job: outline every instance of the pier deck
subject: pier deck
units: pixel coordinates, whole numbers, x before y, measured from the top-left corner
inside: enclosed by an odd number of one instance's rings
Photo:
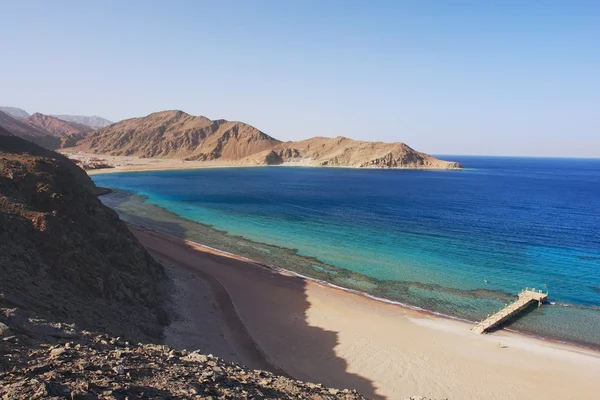
[[[518,295],[518,299],[491,315],[482,321],[475,324],[472,329],[474,331],[481,334],[486,332],[496,327],[502,323],[508,320],[525,309],[533,302],[538,302],[538,306],[545,302],[548,296],[548,292],[544,293],[540,290],[525,288]]]

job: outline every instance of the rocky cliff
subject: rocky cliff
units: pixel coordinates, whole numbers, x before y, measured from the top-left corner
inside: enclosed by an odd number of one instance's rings
[[[134,339],[159,339],[163,333],[159,325],[166,322],[160,285],[164,271],[136,240],[114,211],[102,205],[94,193],[95,185],[70,160],[13,136],[0,135],[0,277],[1,304],[35,311],[41,317],[75,323],[88,329],[96,329]]]
[[[136,156],[144,158],[158,157],[205,161],[220,161],[234,164],[275,165],[292,162],[315,166],[328,166],[370,168],[417,168],[444,169],[461,168],[458,163],[442,161],[423,153],[418,152],[403,143],[389,143],[357,141],[343,137],[329,138],[317,137],[298,142],[282,142],[244,123],[221,120],[213,121],[207,118],[192,116],[181,111],[166,111],[152,114],[145,117],[126,120],[97,131],[77,144],[76,150],[119,156]]]

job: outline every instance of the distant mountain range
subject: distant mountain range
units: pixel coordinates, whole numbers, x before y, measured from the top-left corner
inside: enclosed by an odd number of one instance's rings
[[[105,127],[113,123],[113,122],[103,118],[96,116],[87,116],[65,115],[49,115],[63,121],[72,122],[78,124],[84,125],[91,128],[95,129]],[[30,114],[26,111],[20,108],[4,106],[0,106],[0,111],[10,115],[14,118],[21,119],[26,119],[30,117]],[[36,114],[45,115],[40,113],[34,113]]]
[[[14,135],[35,143],[49,149],[56,149],[60,147],[60,139],[57,137],[52,135],[47,131],[32,124],[26,119],[21,119],[15,118],[4,112],[0,111],[0,126],[2,127]]]
[[[401,142],[391,143],[358,141],[343,137],[330,138],[316,137],[296,142],[282,142],[243,122],[221,120],[211,120],[202,116],[193,116],[179,110],[156,112],[144,117],[129,119],[114,123],[98,117],[51,116],[37,113],[30,116],[25,111],[5,106],[0,113],[0,125],[12,133],[50,149],[71,148],[75,151],[81,151],[119,156],[135,156],[143,158],[170,158],[191,161],[216,161],[241,165],[274,165],[289,164],[315,166],[373,168],[449,169],[461,168],[460,164],[441,160],[427,154],[419,152]],[[91,124],[111,124],[100,128]]]
[[[16,118],[4,112],[0,111],[0,125],[15,135],[52,150],[64,147],[74,146],[77,142],[81,140],[89,133],[93,131],[93,128],[83,125],[61,120],[57,118],[39,113],[36,113],[25,118]]]
[[[96,116],[85,116],[63,115],[52,115],[52,116],[62,120],[84,125],[95,129],[98,128],[102,128],[107,126],[113,124],[113,122],[103,118]]]
[[[15,118],[18,118],[23,119],[27,118],[31,115],[25,111],[19,108],[13,107],[4,107],[0,106],[0,111],[1,111]]]
[[[153,113],[145,117],[125,120],[96,131],[89,135],[77,144],[76,149],[101,154],[148,158],[157,157],[189,160],[212,161],[216,160],[238,164],[265,165],[277,165],[287,163],[316,166],[391,168],[420,168],[443,169],[461,168],[458,163],[447,162],[414,150],[403,143],[364,142],[342,137],[333,138],[317,137],[298,142],[282,142],[245,123],[222,120],[211,120],[202,116],[193,116],[181,111],[176,110]]]

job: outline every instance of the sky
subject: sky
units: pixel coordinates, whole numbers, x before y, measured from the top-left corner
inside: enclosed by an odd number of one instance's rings
[[[441,154],[600,157],[600,1],[450,1],[388,1],[196,0],[60,1],[0,0],[3,18],[0,27],[0,105],[20,107],[31,113],[97,115],[116,121],[167,109],[180,109],[191,114],[246,122],[281,140],[297,140],[314,136],[340,136],[373,141],[402,141],[422,152]]]

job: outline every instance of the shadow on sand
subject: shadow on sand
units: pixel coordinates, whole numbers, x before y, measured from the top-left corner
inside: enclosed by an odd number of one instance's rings
[[[196,273],[198,277],[210,286],[226,324],[241,348],[249,367],[269,370],[275,373],[287,375],[295,379],[324,384],[329,387],[355,389],[365,396],[374,399],[385,399],[377,393],[373,382],[359,375],[349,372],[347,362],[336,354],[335,349],[339,344],[338,333],[310,325],[307,312],[311,306],[306,293],[307,282],[300,277],[281,274],[264,265],[238,260],[223,254],[214,254],[202,252],[181,238],[186,238],[186,229],[175,222],[157,222],[151,219],[125,213],[120,210],[121,217],[135,223],[130,226],[135,235],[154,256]],[[269,347],[269,354],[262,350]]]

